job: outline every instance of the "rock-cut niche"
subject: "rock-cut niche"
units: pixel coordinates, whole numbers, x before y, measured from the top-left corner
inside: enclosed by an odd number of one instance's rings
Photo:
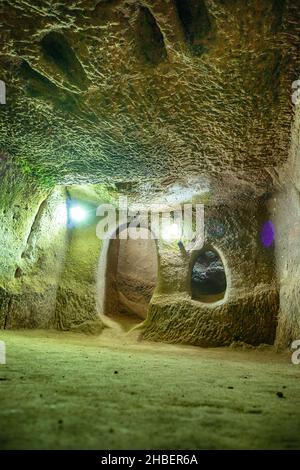
[[[201,250],[197,256],[193,265],[191,284],[192,298],[200,301],[209,303],[218,301],[224,298],[227,287],[226,275],[224,266],[219,254],[212,248],[210,248]]]

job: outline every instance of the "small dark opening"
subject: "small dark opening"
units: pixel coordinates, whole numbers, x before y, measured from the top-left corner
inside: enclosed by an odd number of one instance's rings
[[[210,35],[212,30],[212,25],[208,11],[204,0],[199,0],[195,2],[194,0],[175,0],[179,18],[181,21],[186,38],[190,45],[192,52],[199,56],[205,51],[205,47],[203,40],[207,39]]]
[[[138,38],[138,46],[140,54],[148,64],[152,65],[156,65],[163,61],[167,58],[167,54],[164,41],[163,35],[154,17],[149,9],[141,6],[140,11],[138,18],[137,30]]]
[[[224,298],[227,286],[226,276],[224,266],[218,253],[212,249],[206,249],[199,254],[194,264],[192,272],[192,281],[191,285],[192,289],[192,299],[199,300],[205,302],[215,302]]]
[[[41,47],[46,59],[50,60],[56,64],[56,65],[65,76],[69,82],[83,89],[87,89],[87,78],[83,68],[75,53],[62,34],[54,32],[49,32],[41,41]]]

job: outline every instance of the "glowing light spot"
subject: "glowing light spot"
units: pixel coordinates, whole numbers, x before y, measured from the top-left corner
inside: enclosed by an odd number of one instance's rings
[[[72,206],[70,209],[70,220],[71,218],[72,222],[77,223],[81,222],[86,219],[87,215],[86,211],[81,207],[79,206]]]
[[[162,229],[162,233],[161,231],[162,238],[166,241],[174,241],[180,238],[181,236],[181,228],[178,224],[174,223],[166,225]]]
[[[275,237],[275,229],[274,225],[272,221],[268,221],[264,223],[264,224],[261,231],[261,236],[260,236],[262,243],[265,247],[269,247],[273,244]]]

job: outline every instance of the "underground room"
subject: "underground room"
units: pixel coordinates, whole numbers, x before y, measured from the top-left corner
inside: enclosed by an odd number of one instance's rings
[[[106,451],[107,464],[135,466],[137,462],[171,464],[169,450],[186,464],[200,464],[207,450],[279,451],[300,450],[300,4],[298,0],[77,0],[0,0],[0,310],[0,458],[22,451],[98,451],[97,459]],[[160,461],[151,460],[154,449]]]

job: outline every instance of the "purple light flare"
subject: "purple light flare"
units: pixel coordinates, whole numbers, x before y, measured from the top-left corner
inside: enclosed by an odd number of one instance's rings
[[[260,237],[263,245],[267,248],[271,246],[273,243],[275,239],[275,228],[273,222],[269,220],[270,221],[265,222],[262,228]]]

